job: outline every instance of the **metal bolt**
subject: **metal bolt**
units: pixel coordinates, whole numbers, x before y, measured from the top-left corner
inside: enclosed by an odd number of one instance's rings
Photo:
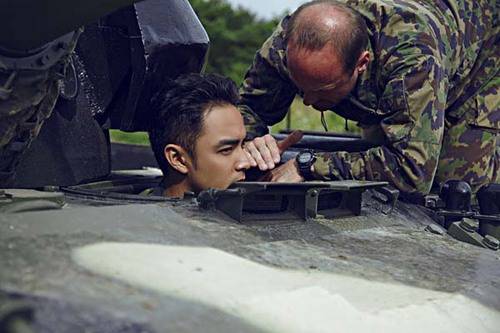
[[[425,198],[425,202],[424,206],[430,208],[436,208],[437,204],[436,206],[436,200],[433,198]]]
[[[478,230],[478,222],[472,219],[468,218],[463,218],[461,222],[460,223],[460,227],[461,227],[468,232],[474,232]]]
[[[483,240],[484,245],[493,250],[498,250],[500,247],[500,241],[494,237],[490,235],[486,235]]]
[[[318,191],[317,190],[313,190],[310,192],[310,196],[312,197],[316,197],[318,195]]]
[[[434,209],[438,208],[442,206],[442,202],[440,200],[439,196],[435,195],[427,195],[424,199],[424,206],[428,208]]]

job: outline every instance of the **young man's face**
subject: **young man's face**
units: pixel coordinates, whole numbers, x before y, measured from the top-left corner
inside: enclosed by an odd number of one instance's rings
[[[187,175],[191,190],[196,193],[207,188],[225,189],[234,182],[245,179],[244,171],[249,168],[250,164],[242,147],[246,134],[242,116],[235,106],[231,105],[221,105],[219,106],[214,106],[204,117],[201,135],[195,143],[194,162],[192,158],[188,166],[189,169]]]

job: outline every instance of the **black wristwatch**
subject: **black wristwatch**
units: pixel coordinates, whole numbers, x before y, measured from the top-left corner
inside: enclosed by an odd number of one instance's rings
[[[298,166],[299,172],[302,177],[307,180],[313,178],[311,170],[311,167],[316,160],[316,155],[314,151],[309,149],[308,149],[301,151],[296,157],[296,161]]]

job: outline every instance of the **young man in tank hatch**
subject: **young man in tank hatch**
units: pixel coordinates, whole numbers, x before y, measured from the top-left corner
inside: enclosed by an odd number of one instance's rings
[[[149,132],[150,143],[164,176],[160,186],[151,194],[182,198],[186,192],[198,193],[208,188],[225,189],[233,183],[245,179],[245,170],[249,168],[249,162],[243,147],[246,132],[241,115],[236,107],[239,100],[238,90],[233,80],[214,74],[187,74],[168,84],[168,88],[156,95],[153,103],[155,116]]]

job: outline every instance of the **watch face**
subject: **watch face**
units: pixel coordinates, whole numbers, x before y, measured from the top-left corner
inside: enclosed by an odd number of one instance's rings
[[[303,152],[299,155],[298,160],[301,163],[307,163],[311,160],[313,155],[312,154],[311,152]]]

